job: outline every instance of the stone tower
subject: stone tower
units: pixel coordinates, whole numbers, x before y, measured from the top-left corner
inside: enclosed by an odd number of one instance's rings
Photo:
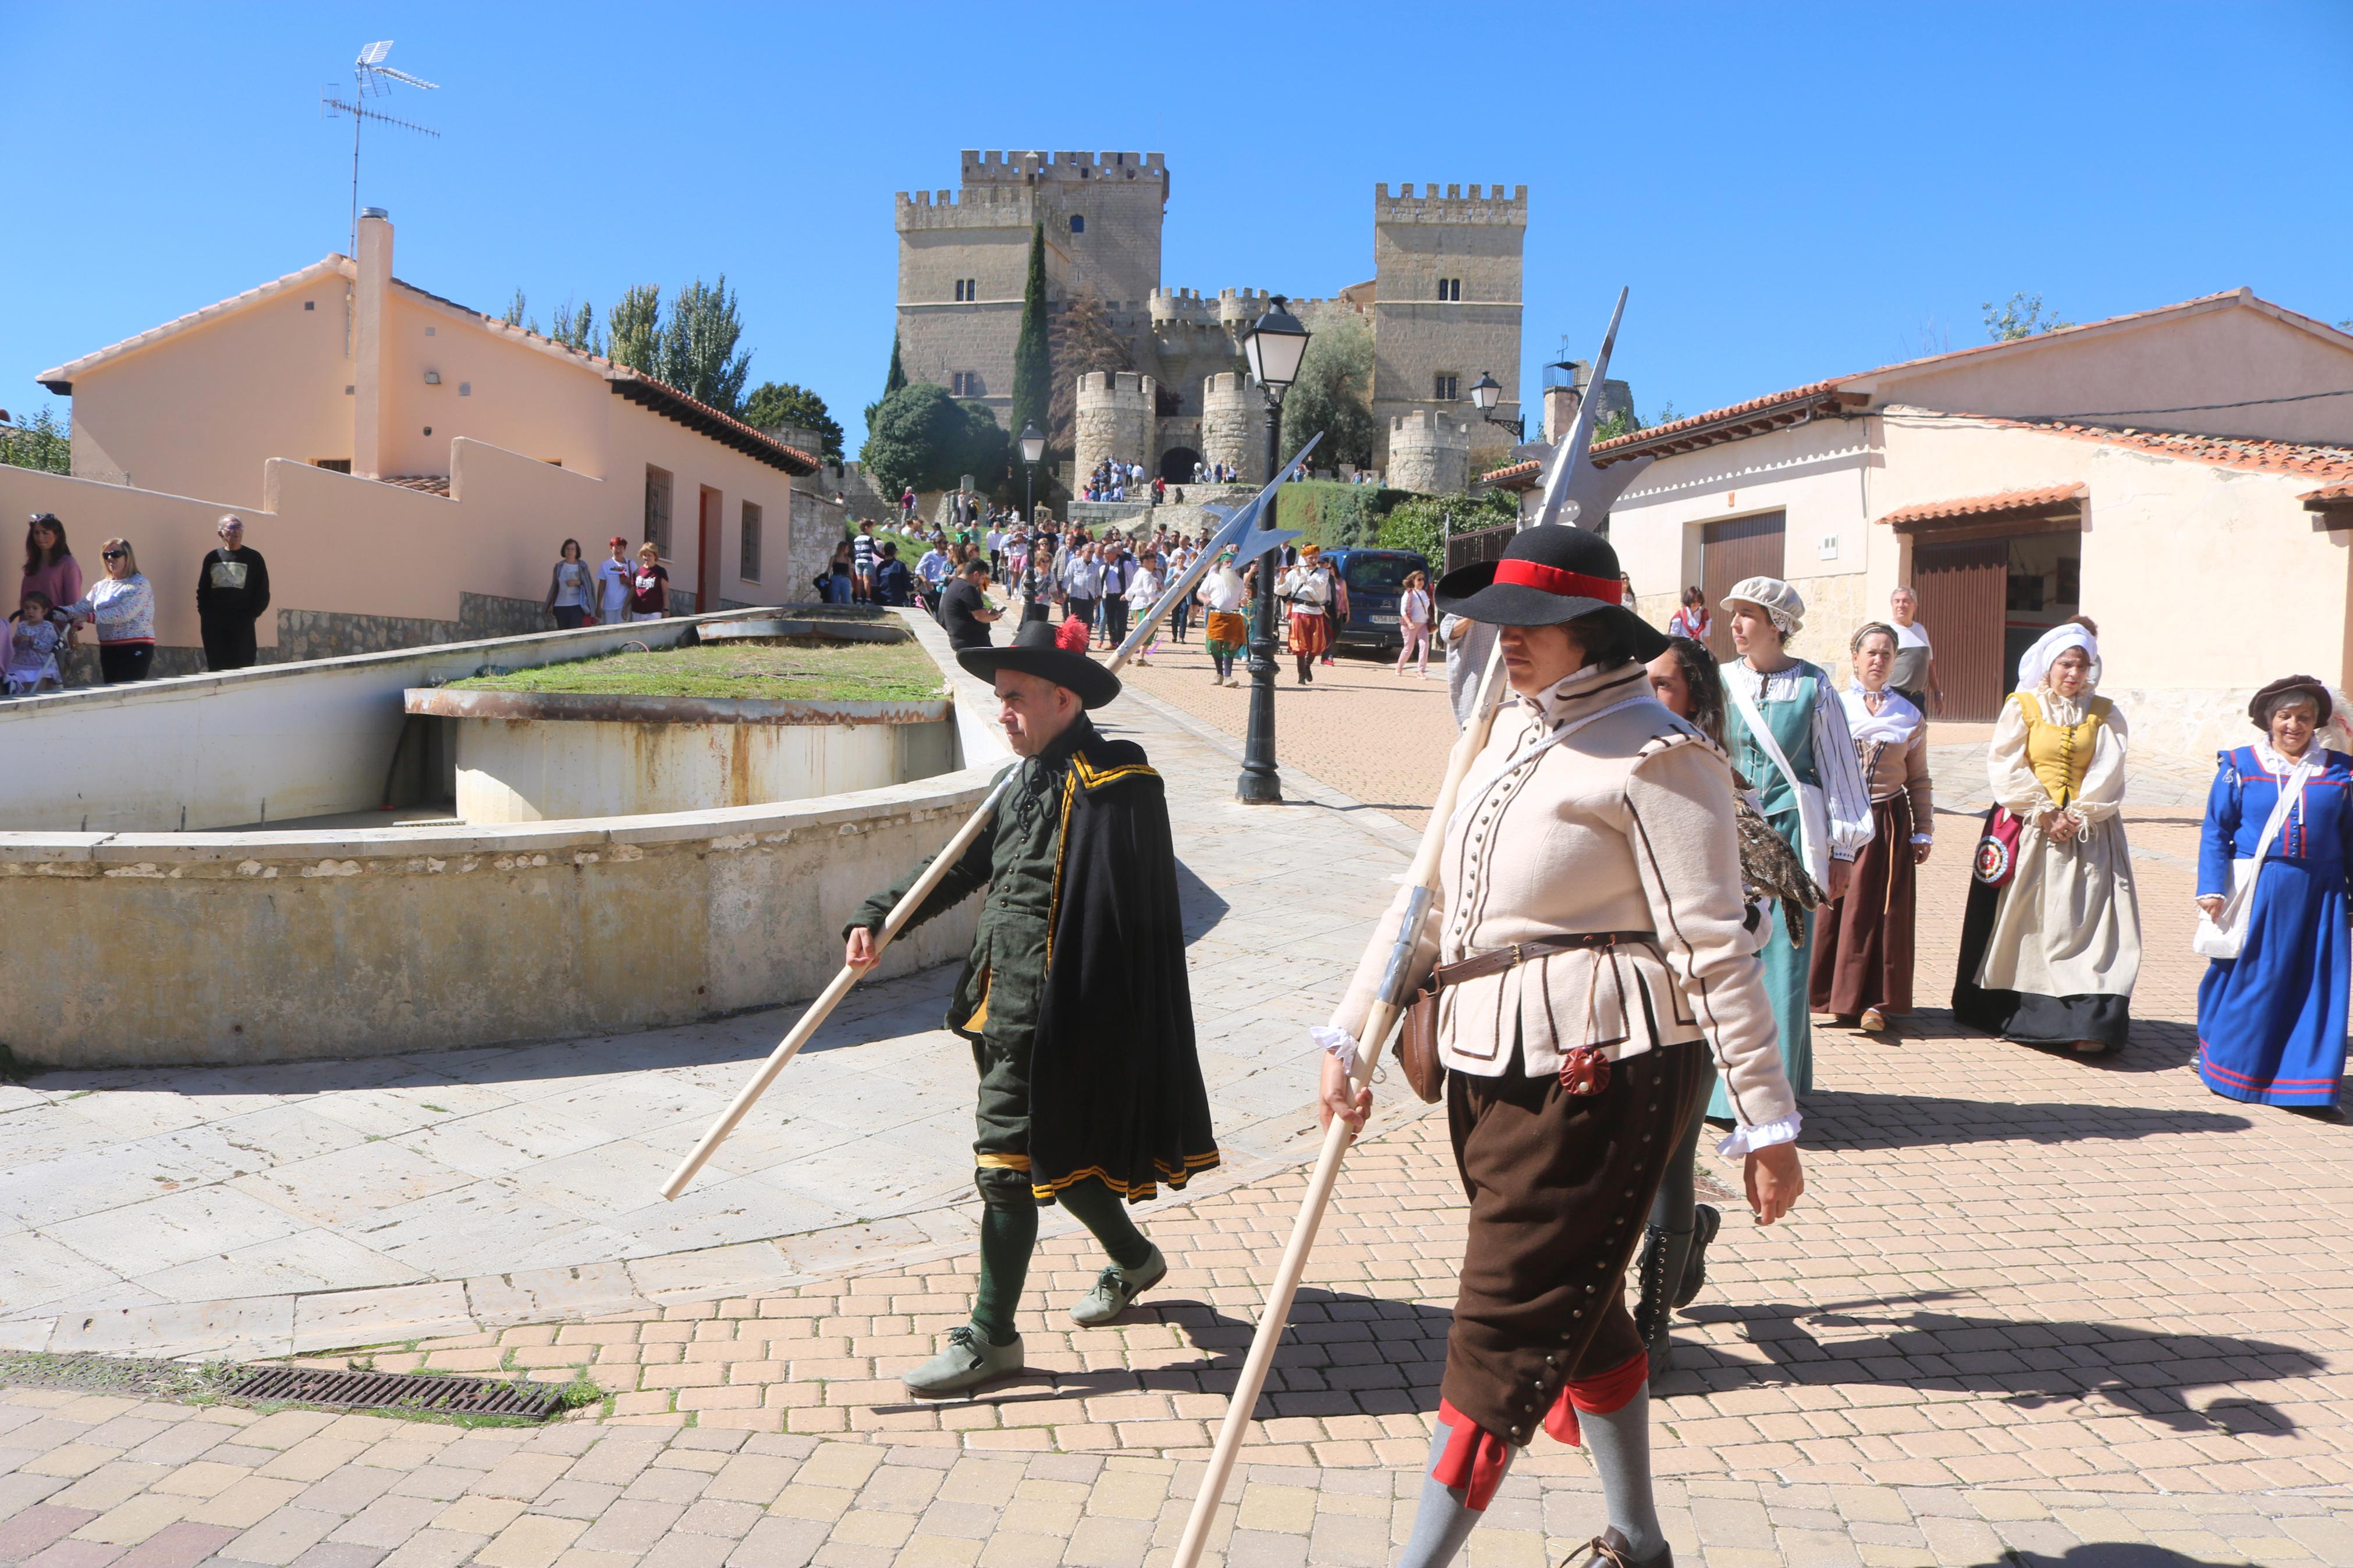
[[[1495,416],[1506,419],[1519,417],[1523,262],[1526,218],[1526,186],[1488,187],[1426,184],[1418,197],[1409,183],[1393,197],[1385,183],[1376,186],[1373,413],[1382,432],[1410,409],[1461,400],[1465,421],[1476,420],[1469,403],[1470,388],[1483,372],[1504,387]]]
[[[1032,225],[1044,225],[1049,303],[1087,292],[1103,299],[1113,320],[1135,334],[1139,352],[1148,343],[1146,302],[1159,285],[1162,226],[1169,181],[1163,153],[966,151],[962,153],[960,189],[898,194],[894,204],[899,257],[897,328],[903,370],[911,381],[931,382],[989,405],[1003,424],[1009,421],[1013,353],[1018,332]]]
[[[1257,485],[1264,484],[1264,395],[1250,383],[1245,372],[1226,372],[1207,377],[1202,385],[1201,460],[1208,464],[1231,464],[1243,482]]]
[[[1392,417],[1388,424],[1386,480],[1389,486],[1428,494],[1457,495],[1468,489],[1471,433],[1465,419],[1440,409],[1418,409]]]
[[[1129,373],[1091,373],[1079,376],[1075,395],[1073,490],[1081,487],[1098,463],[1109,459],[1120,462],[1149,464],[1155,455],[1153,447],[1156,384],[1153,377]]]

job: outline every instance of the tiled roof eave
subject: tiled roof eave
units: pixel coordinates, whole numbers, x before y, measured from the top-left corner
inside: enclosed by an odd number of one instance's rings
[[[1878,521],[1901,532],[1933,524],[1970,524],[2008,520],[2080,516],[2086,488],[2081,481],[1905,507],[1881,517]]]

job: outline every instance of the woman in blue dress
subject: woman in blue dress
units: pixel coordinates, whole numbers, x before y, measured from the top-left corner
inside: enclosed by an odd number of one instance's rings
[[[2233,884],[2233,862],[2252,859],[2284,789],[2295,796],[2266,852],[2239,926],[2243,934],[2237,959],[2212,961],[2200,988],[2198,1070],[2218,1096],[2334,1116],[2347,1053],[2348,955],[2348,872],[2353,866],[2353,757],[2317,744],[2315,733],[2332,718],[2333,701],[2323,681],[2293,675],[2262,689],[2249,709],[2265,740],[2221,753],[2201,833],[2197,900],[2209,921],[2221,917]]]

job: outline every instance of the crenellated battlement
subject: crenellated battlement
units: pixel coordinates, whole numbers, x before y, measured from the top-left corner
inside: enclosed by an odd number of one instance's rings
[[[1401,224],[1467,224],[1525,227],[1526,222],[1526,185],[1490,185],[1482,195],[1481,185],[1447,184],[1441,196],[1437,183],[1426,183],[1417,197],[1413,183],[1401,184],[1393,198],[1386,183],[1376,184],[1376,222]]]
[[[1463,444],[1467,450],[1468,423],[1435,408],[1416,408],[1390,417],[1390,433],[1393,445],[1401,441],[1411,444]]]
[[[948,190],[895,193],[893,223],[900,233],[931,229],[1027,227],[1037,214],[1037,194],[1031,187],[1019,185],[968,187],[961,191]]]
[[[1082,374],[1078,377],[1076,394],[1081,405],[1097,406],[1134,401],[1149,409],[1157,392],[1155,377],[1129,372],[1095,372]]]
[[[1099,153],[1029,151],[965,150],[961,154],[962,181],[968,188],[976,185],[1119,181],[1167,182],[1165,153],[1109,151]]]

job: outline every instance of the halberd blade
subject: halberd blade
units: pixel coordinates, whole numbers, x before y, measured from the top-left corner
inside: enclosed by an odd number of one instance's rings
[[[1622,287],[1573,426],[1556,447],[1546,474],[1543,503],[1531,527],[1560,522],[1566,505],[1572,498],[1571,491],[1586,465],[1599,416],[1607,372],[1630,289]],[[1589,528],[1597,527],[1600,518],[1584,516],[1586,502],[1580,500],[1576,523]]]

